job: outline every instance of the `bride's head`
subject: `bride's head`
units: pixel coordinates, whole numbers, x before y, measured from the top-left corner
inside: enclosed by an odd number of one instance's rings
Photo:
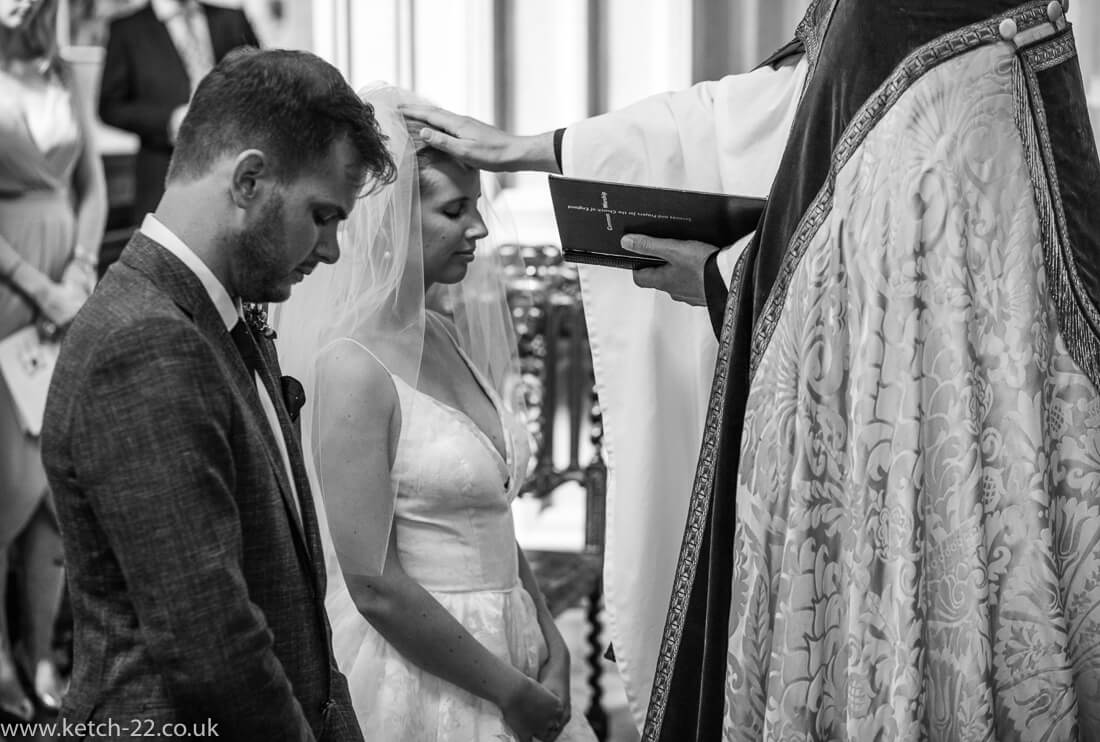
[[[524,273],[517,254],[496,249],[478,205],[483,196],[481,173],[426,145],[418,134],[423,124],[410,124],[399,111],[402,104],[425,102],[410,91],[378,83],[360,92],[373,109],[396,169],[396,179],[370,188],[349,215],[340,238],[340,262],[318,271],[285,302],[273,310],[272,323],[280,337],[280,357],[285,371],[301,379],[308,398],[318,398],[317,368],[329,348],[348,348],[347,341],[370,352],[390,373],[416,389],[420,374],[429,310],[448,320],[464,353],[504,399],[511,402],[519,374],[515,336],[505,277]],[[508,222],[486,205],[485,210],[496,238],[512,234]],[[523,400],[511,405],[520,410]]]
[[[511,371],[515,343],[504,276],[522,270],[492,244],[478,201],[484,199],[480,172],[425,144],[419,134],[422,124],[409,122],[399,111],[403,103],[425,102],[410,91],[379,83],[361,92],[363,99],[372,106],[398,176],[369,190],[349,215],[340,238],[341,258],[336,265],[318,272],[298,288],[290,304],[279,311],[277,329],[308,363],[322,348],[339,339],[350,339],[371,350],[390,370],[408,381],[417,375],[429,309],[452,320],[464,350],[492,380]],[[497,237],[509,233],[489,207],[485,207]]]
[[[420,223],[423,246],[423,268],[425,285],[458,283],[465,277],[470,263],[475,259],[476,242],[489,234],[486,224],[478,209],[478,202],[481,195],[480,171],[464,164],[450,156],[425,144],[418,133],[423,124],[412,120],[407,120],[407,130],[416,150],[416,163],[419,173]]]

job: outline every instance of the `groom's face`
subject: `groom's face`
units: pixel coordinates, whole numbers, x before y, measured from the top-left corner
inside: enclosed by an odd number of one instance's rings
[[[334,263],[339,257],[337,226],[350,213],[362,184],[362,171],[356,151],[345,138],[335,142],[323,160],[288,182],[273,186],[248,222],[235,237],[238,267],[234,272],[237,291],[243,301],[263,303],[285,301],[290,295],[292,286],[311,273],[319,263]]]

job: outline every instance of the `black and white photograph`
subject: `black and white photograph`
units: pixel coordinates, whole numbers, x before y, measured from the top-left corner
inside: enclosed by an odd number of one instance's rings
[[[0,741],[220,739],[242,742],[959,742],[1100,741],[1100,4],[1072,0],[0,0]]]

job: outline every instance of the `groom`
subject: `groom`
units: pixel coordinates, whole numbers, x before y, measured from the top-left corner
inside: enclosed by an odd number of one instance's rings
[[[340,255],[335,231],[369,178],[388,179],[394,171],[370,107],[360,101],[335,68],[305,52],[247,50],[220,62],[198,88],[183,125],[167,177],[167,191],[69,329],[51,386],[43,435],[43,455],[62,530],[75,626],[75,667],[60,716],[71,724],[92,722],[114,739],[185,730],[242,742],[276,740],[361,740],[344,678],[335,667],[324,606],[325,578],[315,508],[269,339],[241,319],[241,303],[285,301],[294,283]]]

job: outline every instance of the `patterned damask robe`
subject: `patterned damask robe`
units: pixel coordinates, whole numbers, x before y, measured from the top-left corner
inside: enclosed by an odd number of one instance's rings
[[[1041,740],[1100,739],[1100,209],[1100,172],[1073,41],[1058,4],[948,0],[835,0],[813,4],[800,30],[810,67],[809,78],[758,235],[740,259],[724,313],[712,399],[644,740]]]

